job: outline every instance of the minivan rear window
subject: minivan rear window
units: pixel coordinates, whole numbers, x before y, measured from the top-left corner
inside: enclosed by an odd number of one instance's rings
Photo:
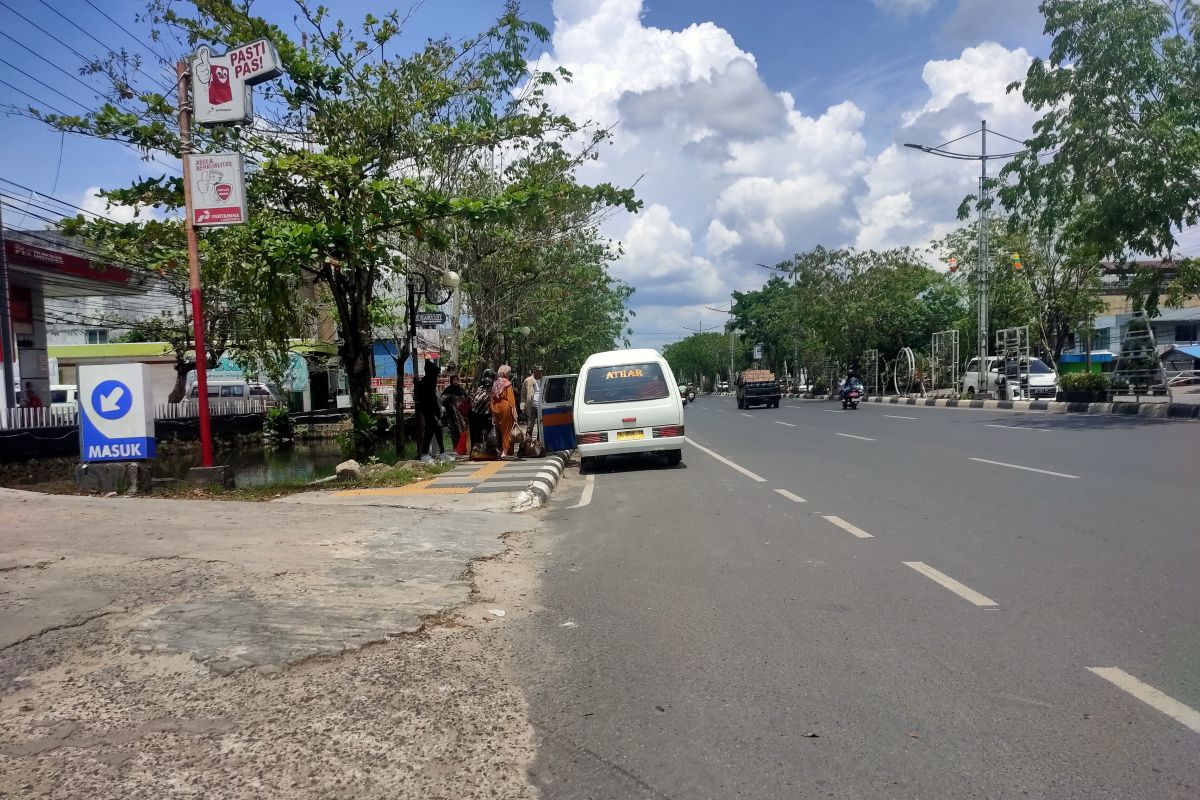
[[[638,363],[634,364],[590,368],[588,372],[584,397],[584,404],[599,404],[653,400],[669,397],[669,388],[662,371],[657,363]]]

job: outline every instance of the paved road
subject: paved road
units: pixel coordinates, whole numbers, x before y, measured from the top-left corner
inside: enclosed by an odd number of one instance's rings
[[[730,398],[704,398],[686,411],[690,445],[680,468],[619,463],[595,476],[590,506],[571,509],[580,492],[563,492],[551,517],[559,534],[544,579],[543,609],[518,631],[517,658],[542,746],[533,773],[546,798],[1155,798],[1200,798],[1200,526],[1196,496],[1200,427],[1197,423],[872,405],[840,414],[837,405],[796,401],[780,409],[739,412]]]

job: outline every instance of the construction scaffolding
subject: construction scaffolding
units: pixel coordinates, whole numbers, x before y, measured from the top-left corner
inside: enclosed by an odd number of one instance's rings
[[[880,367],[879,352],[876,348],[863,352],[863,373],[860,377],[864,384],[865,389],[868,396],[879,395],[883,394],[880,379]]]
[[[1029,400],[1029,382],[1030,360],[1029,329],[1027,325],[997,330],[995,342],[996,352],[999,359],[999,372],[1004,380],[1003,386],[998,385],[997,390],[1001,399],[1018,400]]]
[[[940,391],[958,392],[960,355],[958,330],[946,330],[932,334],[928,390],[936,394]]]
[[[1157,350],[1152,328],[1145,312],[1135,312],[1128,324],[1114,368],[1114,379],[1127,383],[1133,395],[1149,394],[1151,387],[1165,384],[1162,365]]]

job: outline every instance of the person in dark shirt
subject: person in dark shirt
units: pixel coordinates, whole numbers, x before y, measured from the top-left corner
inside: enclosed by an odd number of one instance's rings
[[[441,404],[444,410],[444,414],[450,433],[452,443],[456,446],[462,434],[466,429],[466,413],[470,410],[470,405],[465,388],[461,384],[458,373],[451,373],[449,380],[449,385],[443,390]]]
[[[429,459],[430,445],[436,442],[439,454],[444,454],[443,433],[440,422],[441,412],[437,388],[437,381],[440,371],[436,363],[428,360],[425,363],[425,373],[416,386],[414,399],[417,413],[422,416],[424,434],[421,442],[420,457],[423,460]]]

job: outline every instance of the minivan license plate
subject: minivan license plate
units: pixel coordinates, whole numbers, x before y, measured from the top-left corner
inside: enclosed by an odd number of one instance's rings
[[[617,431],[617,441],[628,440],[635,440],[644,439],[644,430],[637,430]]]

